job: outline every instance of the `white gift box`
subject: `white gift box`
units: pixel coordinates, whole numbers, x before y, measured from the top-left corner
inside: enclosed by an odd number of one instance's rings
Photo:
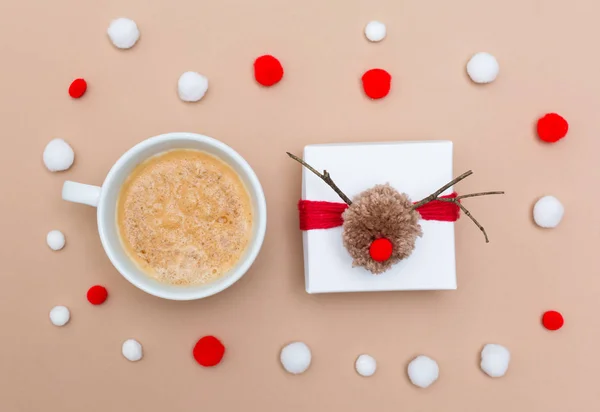
[[[352,267],[352,258],[342,244],[342,227],[327,229],[303,231],[303,236],[306,292],[314,293],[384,291],[401,290],[456,290],[454,223],[420,220],[423,236],[417,239],[415,249],[410,256],[382,274],[375,275],[360,267]],[[309,145],[304,148],[304,160],[319,171],[327,170],[338,187],[350,198],[375,185],[388,183],[401,192],[408,194],[412,201],[417,201],[429,195],[453,179],[452,154],[453,147],[451,141],[426,141],[420,142],[366,143]],[[343,202],[333,190],[317,176],[303,166],[302,179],[302,196],[304,200]],[[451,187],[443,195],[452,193]]]

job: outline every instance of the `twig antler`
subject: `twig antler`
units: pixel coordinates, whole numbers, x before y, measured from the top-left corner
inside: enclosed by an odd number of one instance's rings
[[[463,195],[452,198],[441,198],[439,197],[444,191],[474,173],[470,170],[451,181],[430,195],[414,204],[412,208],[414,210],[434,200],[455,203],[474,223],[482,232],[485,238],[486,243],[490,243],[485,229],[481,225],[462,204],[459,200],[466,198],[490,195],[504,194],[504,191],[498,191],[482,192]]]
[[[486,243],[490,243],[487,234],[484,228],[471,214],[468,209],[462,205],[461,200],[467,198],[483,196],[504,194],[504,191],[495,191],[483,192],[461,195],[456,197],[450,198],[439,197],[444,191],[463,180],[474,173],[469,170],[446,184],[430,195],[412,205],[412,210],[415,210],[434,200],[453,203],[457,205],[473,222],[482,232],[485,238]],[[351,205],[352,201],[345,195],[333,181],[329,173],[325,170],[321,173],[300,158],[286,151],[288,156],[298,162],[320,178],[333,189],[346,204]]]
[[[288,152],[286,152],[288,156],[301,164],[309,170],[319,177],[335,191],[338,195],[346,204],[351,205],[352,201],[345,195],[333,181],[329,173],[325,170],[321,173],[308,164],[303,160],[296,156]]]

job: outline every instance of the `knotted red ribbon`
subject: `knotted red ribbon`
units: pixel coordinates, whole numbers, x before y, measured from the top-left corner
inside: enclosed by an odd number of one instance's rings
[[[327,229],[342,226],[343,224],[343,213],[348,207],[347,203],[342,203],[318,201],[301,200],[298,205],[301,230]],[[433,200],[416,209],[424,220],[431,220],[449,222],[455,222],[460,217],[460,208],[456,203],[437,200]],[[449,195],[439,197],[441,198],[457,198],[457,193],[455,192]]]

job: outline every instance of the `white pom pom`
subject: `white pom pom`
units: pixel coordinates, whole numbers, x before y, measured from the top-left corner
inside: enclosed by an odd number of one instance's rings
[[[534,206],[533,211],[534,220],[537,225],[543,228],[554,228],[560,223],[564,215],[564,207],[558,199],[552,196],[544,196],[537,201]]]
[[[65,245],[65,237],[63,233],[61,231],[57,230],[52,230],[47,234],[47,238],[46,238],[48,246],[53,250],[56,251],[61,250]]]
[[[508,349],[498,344],[486,344],[481,353],[481,361],[480,365],[482,370],[491,377],[495,378],[504,376],[508,368],[510,360],[510,353]]]
[[[366,25],[365,30],[365,35],[368,40],[372,42],[378,42],[384,39],[386,35],[386,27],[384,23],[377,21],[371,21]]]
[[[366,354],[362,354],[356,359],[355,366],[356,370],[361,376],[368,377],[372,376],[375,373],[377,365],[376,364],[376,360],[371,356]]]
[[[128,339],[123,343],[122,348],[122,353],[124,357],[130,361],[139,361],[143,356],[142,345],[137,341],[133,339]]]
[[[436,361],[424,355],[420,355],[411,361],[408,366],[408,375],[411,382],[415,385],[422,388],[427,388],[437,380],[439,376],[439,368]]]
[[[133,20],[126,18],[119,18],[112,21],[109,26],[107,32],[110,39],[116,48],[127,49],[133,47],[140,37],[140,33],[136,24]]]
[[[495,57],[488,53],[480,52],[471,57],[471,58],[467,64],[467,72],[472,81],[476,83],[489,83],[494,81],[498,75],[499,71],[499,65]]]
[[[178,84],[178,91],[180,99],[186,102],[196,102],[203,98],[208,88],[208,79],[204,76],[196,72],[189,71],[182,74],[179,79]]]
[[[68,308],[64,306],[56,306],[50,310],[50,319],[52,323],[56,326],[63,326],[69,322],[70,318],[70,312]]]
[[[302,342],[293,342],[283,348],[280,355],[280,360],[285,370],[292,374],[301,374],[307,370],[311,363],[311,352],[308,346]]]
[[[62,139],[57,138],[50,141],[46,146],[43,153],[43,161],[48,170],[52,172],[68,170],[71,167],[74,161],[74,152],[70,145]]]

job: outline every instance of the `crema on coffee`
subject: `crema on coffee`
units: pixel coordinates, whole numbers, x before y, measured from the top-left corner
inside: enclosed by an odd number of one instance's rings
[[[233,268],[243,255],[249,243],[252,230],[253,212],[249,194],[241,179],[231,167],[220,159],[202,151],[177,149],[157,155],[137,166],[122,186],[117,207],[117,223],[122,242],[128,254],[146,274],[164,283],[183,286],[205,284],[217,279]]]

